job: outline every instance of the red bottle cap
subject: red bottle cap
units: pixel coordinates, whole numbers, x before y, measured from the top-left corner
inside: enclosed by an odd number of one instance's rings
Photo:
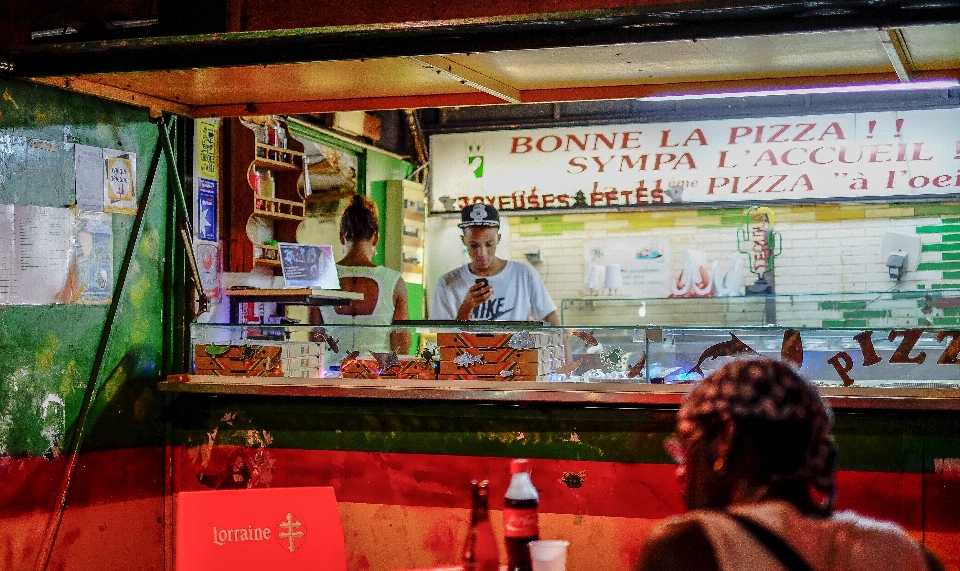
[[[511,474],[526,472],[530,472],[529,461],[526,459],[515,459],[511,461],[510,468]]]

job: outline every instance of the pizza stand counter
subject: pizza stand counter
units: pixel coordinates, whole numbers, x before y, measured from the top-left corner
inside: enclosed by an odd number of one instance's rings
[[[194,324],[193,345],[211,350],[221,361],[233,349],[237,362],[261,362],[263,376],[218,375],[208,370],[169,377],[159,388],[167,394],[171,490],[188,491],[236,487],[333,486],[344,527],[348,565],[384,569],[426,568],[455,564],[469,522],[470,480],[491,480],[491,515],[497,524],[511,458],[529,457],[541,496],[541,537],[570,539],[569,568],[615,569],[632,563],[647,528],[660,519],[684,510],[674,467],[661,444],[675,429],[675,412],[692,382],[729,359],[753,352],[777,358],[802,358],[802,370],[819,386],[836,413],[834,436],[840,453],[840,507],[898,522],[949,562],[960,561],[960,533],[955,516],[960,490],[960,422],[960,370],[950,349],[958,334],[934,329],[875,329],[868,345],[864,331],[769,327],[709,328],[561,327],[474,325],[467,327],[424,323],[404,325],[420,338],[418,355],[372,354],[352,345],[360,326],[254,325]],[[528,372],[539,380],[506,380]],[[306,351],[304,358],[282,357],[292,351]],[[846,387],[841,371],[855,381]]]

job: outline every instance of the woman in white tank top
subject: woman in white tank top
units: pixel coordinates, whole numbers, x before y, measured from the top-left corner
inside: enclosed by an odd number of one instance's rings
[[[332,325],[351,325],[351,339],[340,338],[341,342],[351,341],[345,350],[408,353],[411,340],[408,330],[387,328],[393,321],[409,319],[406,284],[396,270],[377,265],[372,261],[380,235],[376,206],[372,201],[360,195],[355,195],[343,214],[340,227],[340,240],[347,252],[337,265],[341,288],[346,291],[364,293],[364,299],[345,306],[322,306],[311,309],[311,322]]]

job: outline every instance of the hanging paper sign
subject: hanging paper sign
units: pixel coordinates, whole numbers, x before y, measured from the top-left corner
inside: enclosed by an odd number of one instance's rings
[[[108,149],[103,149],[104,173],[104,211],[128,214],[136,214],[137,207],[135,187],[136,181],[136,154]]]
[[[196,167],[198,176],[213,180],[219,180],[218,153],[218,143],[219,121],[212,119],[198,119],[196,123]]]
[[[219,299],[220,293],[220,249],[219,244],[198,243],[196,246],[196,255],[201,283],[205,293],[209,299],[214,300]]]
[[[220,125],[218,119],[198,119],[195,124],[195,192],[196,200],[194,214],[194,225],[197,240],[217,243],[218,237],[219,137],[219,129]]]
[[[200,178],[198,182],[197,197],[198,202],[197,223],[197,237],[201,240],[213,242],[217,242],[217,212],[218,182],[204,178]]]
[[[670,292],[670,259],[669,242],[663,236],[650,234],[638,234],[634,235],[619,235],[615,238],[604,239],[600,238],[584,241],[584,266],[586,273],[584,280],[584,292],[589,295],[621,295],[641,298],[648,297],[665,297]]]
[[[431,211],[454,211],[479,201],[504,210],[610,208],[680,204],[745,203],[837,199],[942,197],[960,195],[960,174],[957,170],[958,148],[955,134],[960,131],[960,108],[761,118],[745,118],[663,123],[645,123],[443,134],[431,136]]]

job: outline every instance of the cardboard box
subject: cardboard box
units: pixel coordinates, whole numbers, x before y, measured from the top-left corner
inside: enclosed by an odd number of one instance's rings
[[[540,351],[536,349],[529,349],[491,348],[439,347],[441,362],[452,362],[461,355],[465,353],[481,357],[484,363],[492,363],[499,362],[507,364],[511,364],[520,362],[527,363],[535,363],[540,361]]]
[[[284,377],[299,378],[322,378],[321,371],[317,368],[310,368],[284,367],[283,374]]]
[[[299,368],[311,368],[317,370],[322,367],[323,363],[322,357],[317,355],[307,355],[305,356],[291,357],[282,359],[284,370]]]
[[[510,348],[509,342],[516,333],[437,333],[437,346],[442,347],[494,348]],[[563,345],[562,333],[553,331],[537,331],[528,333],[533,343],[533,348],[538,348],[555,345]]]
[[[321,359],[325,350],[325,343],[321,342],[283,342],[279,344],[282,349],[282,357],[286,359],[304,356],[319,356]]]
[[[502,371],[511,371],[514,376],[537,376],[540,372],[540,365],[536,362],[518,362],[504,363],[498,362],[488,363],[484,362],[467,365],[459,365],[451,361],[442,361],[440,365],[440,375],[487,375],[500,377],[502,379],[509,379],[509,376],[501,376]]]
[[[253,345],[217,345],[197,344],[195,348],[195,373],[199,375],[240,376],[282,376],[281,348],[277,346]]]
[[[358,378],[375,379],[379,378],[379,365],[375,360],[369,359],[353,359],[343,361],[340,366],[340,378]]]
[[[467,380],[507,382],[512,381],[534,381],[545,380],[537,375],[516,375],[508,377],[504,377],[500,375],[462,374],[446,374],[442,373],[436,377],[440,380]]]
[[[341,363],[340,374],[341,378],[359,378],[374,379],[378,378],[391,379],[421,379],[432,380],[436,378],[436,374],[432,364],[419,357],[411,356],[400,356],[400,365],[381,371],[379,364],[375,359],[369,358],[348,360]]]
[[[562,363],[564,352],[563,334],[559,331],[526,331],[533,348],[517,349],[510,347],[510,342],[518,332],[467,333],[437,333],[437,340],[441,361],[439,379],[448,380],[485,380],[492,381],[527,380],[532,381],[544,379]],[[480,362],[467,365],[458,365],[454,360],[466,353],[482,358]],[[506,370],[513,375],[502,375]]]

